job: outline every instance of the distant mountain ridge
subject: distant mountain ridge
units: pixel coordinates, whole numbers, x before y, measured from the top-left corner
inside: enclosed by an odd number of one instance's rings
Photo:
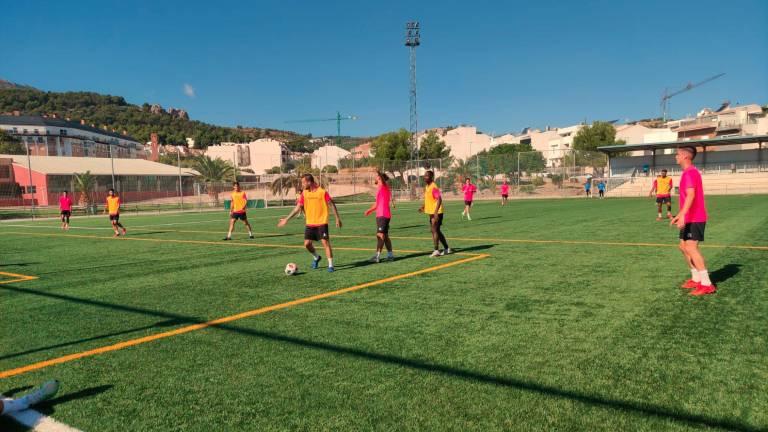
[[[159,105],[145,103],[141,106],[128,103],[122,96],[104,95],[92,92],[46,92],[30,86],[21,85],[0,78],[0,114],[40,115],[56,115],[61,118],[76,121],[84,120],[88,124],[93,124],[97,127],[123,131],[142,142],[149,141],[151,132],[157,133],[162,143],[187,146],[187,138],[193,138],[198,149],[222,142],[245,142],[261,138],[276,138],[291,143],[308,141],[308,137],[293,132],[266,128],[246,127],[224,127],[189,119],[188,113],[182,109],[172,108],[164,109]]]

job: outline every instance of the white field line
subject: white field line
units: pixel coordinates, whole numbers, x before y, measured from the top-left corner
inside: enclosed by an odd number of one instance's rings
[[[11,418],[18,423],[36,432],[83,432],[78,429],[72,427],[57,421],[36,411],[31,409],[5,414],[6,416]]]

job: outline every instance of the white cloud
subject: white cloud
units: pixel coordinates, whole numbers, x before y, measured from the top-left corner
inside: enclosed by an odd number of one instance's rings
[[[183,89],[184,94],[191,98],[195,98],[196,97],[196,93],[194,88],[189,84],[184,82]]]

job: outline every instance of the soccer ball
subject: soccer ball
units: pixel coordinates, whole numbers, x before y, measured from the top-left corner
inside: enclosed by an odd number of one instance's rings
[[[288,263],[286,266],[284,271],[286,275],[290,276],[295,275],[298,271],[298,266],[294,263]]]

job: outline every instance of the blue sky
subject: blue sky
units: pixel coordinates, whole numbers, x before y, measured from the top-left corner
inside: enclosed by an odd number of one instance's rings
[[[527,127],[563,126],[583,121],[645,118],[659,115],[659,99],[665,87],[675,89],[725,71],[726,76],[671,100],[671,114],[677,118],[707,106],[715,108],[725,99],[740,103],[768,104],[768,0],[743,0],[731,4],[721,1],[488,1],[283,1],[240,2],[150,1],[5,2],[0,17],[0,77],[51,91],[85,90],[124,96],[131,104],[147,102],[187,109],[192,118],[216,124],[279,128],[320,135],[334,134],[334,123],[285,124],[286,120],[333,116],[337,110],[360,118],[344,125],[343,133],[360,136],[377,134],[409,125],[408,52],[403,43],[405,21],[416,19],[422,24],[422,46],[418,48],[419,128],[466,123],[497,134]]]

